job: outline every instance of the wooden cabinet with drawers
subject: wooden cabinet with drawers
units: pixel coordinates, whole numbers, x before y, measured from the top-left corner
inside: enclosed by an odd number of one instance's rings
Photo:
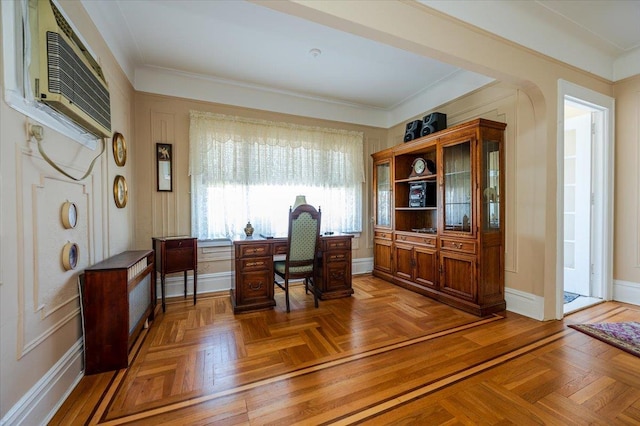
[[[374,263],[373,274],[396,284],[481,316],[504,310],[506,306],[504,298],[504,134],[505,124],[482,119],[476,119],[373,154],[374,218]]]
[[[352,277],[351,268],[351,257],[352,235],[333,235],[322,237],[320,243],[320,252],[317,258],[315,283],[317,284],[318,296],[321,300],[331,299],[350,296],[353,292],[351,281]]]
[[[265,240],[248,239],[234,241],[234,275],[231,290],[231,297],[234,313],[273,308],[275,306],[273,281],[274,277],[273,265],[274,245],[271,241]]]

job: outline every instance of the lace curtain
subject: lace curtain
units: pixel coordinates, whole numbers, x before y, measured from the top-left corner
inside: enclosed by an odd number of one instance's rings
[[[242,233],[247,221],[251,221],[258,234],[287,235],[288,208],[293,204],[296,195],[305,194],[308,203],[322,209],[322,229],[337,232],[361,232],[362,202],[362,191],[364,179],[363,148],[363,134],[359,132],[299,125],[192,111],[190,115],[190,173],[192,185],[192,233],[200,239],[228,238]]]

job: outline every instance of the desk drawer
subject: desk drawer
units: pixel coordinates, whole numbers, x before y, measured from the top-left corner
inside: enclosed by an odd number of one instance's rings
[[[164,242],[165,246],[165,249],[168,250],[180,248],[193,247],[193,239],[174,239],[172,240],[167,240]]]
[[[329,263],[342,262],[350,261],[350,251],[346,250],[340,250],[342,251],[329,252],[325,254],[325,260],[329,265]]]
[[[272,257],[264,257],[258,258],[253,257],[241,259],[237,261],[237,266],[242,273],[249,271],[269,271],[273,262]]]
[[[194,269],[194,261],[195,257],[194,248],[190,245],[185,248],[181,248],[167,249],[165,252],[165,273],[171,273],[175,271],[181,271],[190,269]]]
[[[273,244],[273,253],[274,255],[287,254],[288,243],[285,241],[281,242],[278,242]]]
[[[251,244],[241,244],[236,247],[236,256],[240,258],[250,257],[254,257],[267,256],[271,255],[271,244],[267,243],[253,243]]]
[[[350,249],[351,247],[351,238],[324,238],[323,240],[324,246],[324,250],[329,251],[329,250]]]
[[[254,303],[262,301],[268,301],[273,299],[273,278],[268,271],[257,271],[253,272],[242,273],[242,281],[238,284],[242,287],[236,289],[240,294],[242,303]]]

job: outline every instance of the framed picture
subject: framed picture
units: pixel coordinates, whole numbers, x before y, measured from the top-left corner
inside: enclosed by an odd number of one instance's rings
[[[113,134],[112,142],[113,154],[116,165],[121,167],[125,165],[127,157],[127,149],[126,142],[124,137],[121,133],[117,132]]]
[[[126,180],[123,175],[117,175],[114,180],[113,191],[115,203],[118,208],[123,208],[126,206],[128,199],[128,190]]]
[[[172,192],[172,144],[156,143],[157,173],[157,191],[164,192]]]

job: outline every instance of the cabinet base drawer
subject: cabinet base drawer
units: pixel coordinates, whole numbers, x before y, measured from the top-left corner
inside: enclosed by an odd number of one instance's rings
[[[440,238],[440,248],[444,250],[449,250],[467,253],[472,254],[476,254],[476,245],[475,241],[457,240],[445,238]]]

